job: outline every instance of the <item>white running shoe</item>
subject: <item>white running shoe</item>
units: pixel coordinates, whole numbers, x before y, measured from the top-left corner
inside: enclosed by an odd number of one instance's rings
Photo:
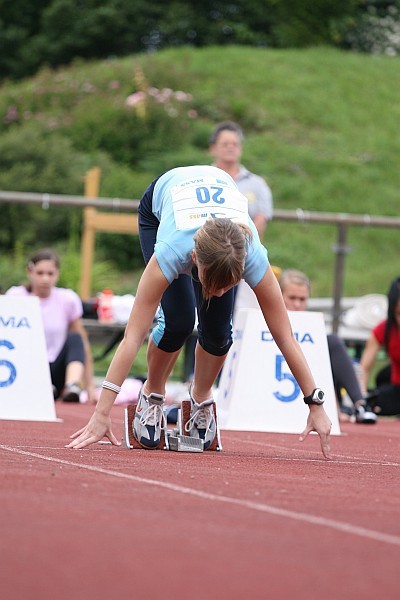
[[[189,419],[185,425],[185,431],[192,437],[203,439],[204,445],[204,450],[207,450],[214,440],[217,432],[217,428],[214,411],[214,402],[213,398],[206,400],[199,404],[192,397],[191,390],[189,390],[191,405],[191,414]]]
[[[156,393],[150,393],[147,397],[143,392],[143,387],[139,394],[133,425],[133,433],[135,438],[142,447],[148,449],[154,449],[159,446],[163,430],[166,436],[167,424],[163,409],[165,397]]]

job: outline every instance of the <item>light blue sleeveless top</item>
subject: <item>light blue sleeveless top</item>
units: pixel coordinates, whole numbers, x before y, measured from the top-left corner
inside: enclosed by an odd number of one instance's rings
[[[193,264],[191,254],[194,244],[193,236],[207,218],[229,218],[246,223],[251,229],[253,234],[252,242],[247,244],[247,253],[243,278],[253,288],[259,283],[265,274],[269,264],[267,250],[261,243],[255,226],[248,214],[247,207],[247,200],[239,191],[234,181],[225,171],[209,165],[197,165],[172,169],[161,176],[155,185],[152,202],[152,212],[160,222],[155,247],[157,261],[169,284],[182,273],[190,275]]]

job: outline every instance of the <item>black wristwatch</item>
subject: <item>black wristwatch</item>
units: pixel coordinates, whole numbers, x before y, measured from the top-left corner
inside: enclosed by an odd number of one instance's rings
[[[321,389],[317,388],[313,390],[313,391],[310,395],[303,398],[305,403],[308,405],[322,405],[324,402],[324,393]]]

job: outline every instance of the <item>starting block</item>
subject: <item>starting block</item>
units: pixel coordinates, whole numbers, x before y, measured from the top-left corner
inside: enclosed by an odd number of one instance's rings
[[[136,404],[131,404],[126,407],[124,411],[124,432],[122,442],[123,447],[130,449],[145,449],[139,443],[133,434],[133,423],[136,411]],[[168,435],[165,435],[164,431],[162,431],[160,442],[154,449],[169,449],[168,442]]]
[[[189,421],[191,412],[191,404],[190,400],[183,400],[181,404],[181,409],[179,412],[179,429],[182,436],[184,435],[186,423]],[[211,450],[222,451],[222,446],[220,437],[220,433],[218,425],[216,407],[215,401],[212,405],[216,424],[216,435],[211,445],[207,449],[207,451]]]
[[[178,419],[179,429],[175,429],[167,432],[162,431],[160,442],[154,449],[162,449],[183,452],[204,452],[204,443],[202,439],[192,437],[185,434],[185,426],[190,418],[191,408],[191,401],[182,401],[181,409],[178,412]],[[144,449],[144,447],[138,442],[133,433],[133,423],[136,411],[136,403],[128,406],[124,409],[124,416],[122,446],[128,449]],[[217,428],[217,432],[214,440],[207,450],[214,450],[221,451],[222,449],[216,411],[216,406],[214,402],[213,407]]]

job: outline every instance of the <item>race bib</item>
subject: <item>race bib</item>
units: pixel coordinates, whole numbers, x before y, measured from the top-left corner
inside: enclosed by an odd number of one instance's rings
[[[188,179],[175,186],[171,191],[175,221],[177,230],[200,228],[208,218],[228,218],[235,222],[248,224],[248,199],[229,183],[221,179],[213,177],[202,177],[197,179]]]

